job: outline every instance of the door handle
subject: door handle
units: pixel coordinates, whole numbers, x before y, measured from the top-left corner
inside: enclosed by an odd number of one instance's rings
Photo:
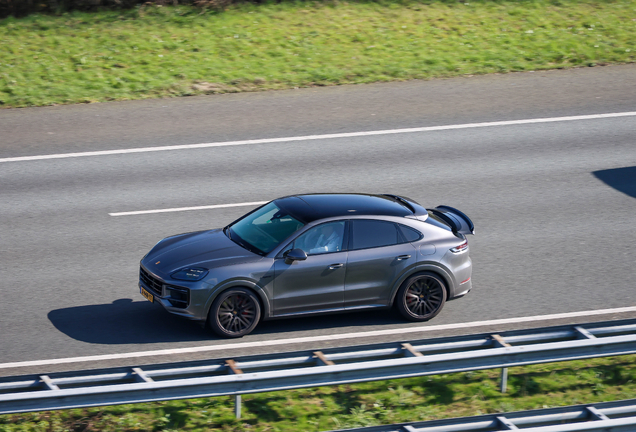
[[[406,254],[408,255],[403,255],[399,256],[396,258],[398,261],[405,260],[411,258],[411,255]]]
[[[345,265],[342,263],[336,263],[338,264],[333,264],[329,266],[329,269],[335,269],[343,267]]]

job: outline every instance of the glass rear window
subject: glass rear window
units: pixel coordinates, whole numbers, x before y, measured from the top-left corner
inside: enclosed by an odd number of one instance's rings
[[[430,224],[444,229],[450,231],[452,231],[451,227],[438,216],[437,216],[433,213],[430,211],[428,211],[428,217],[425,221]]]

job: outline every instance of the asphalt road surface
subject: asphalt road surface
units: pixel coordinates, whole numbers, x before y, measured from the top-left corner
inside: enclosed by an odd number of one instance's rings
[[[228,356],[396,340],[562,323],[596,321],[636,316],[632,310],[590,316],[586,313],[513,323],[470,324],[463,328],[451,324],[622,308],[636,306],[634,279],[636,275],[636,65],[398,83],[0,111],[0,375]],[[172,234],[224,226],[253,207],[249,206],[120,216],[111,213],[265,201],[284,195],[311,192],[358,192],[402,194],[428,206],[444,204],[459,208],[474,220],[477,235],[469,238],[474,267],[472,292],[464,298],[448,303],[440,315],[429,323],[404,323],[396,314],[371,312],[265,322],[242,340],[222,341],[193,323],[171,316],[138,295],[138,261],[159,239]],[[260,139],[271,139],[265,143],[31,160],[13,160],[18,157]],[[514,121],[626,112],[632,114],[616,117],[525,123]],[[28,364],[23,362],[101,355],[112,357],[58,364]],[[362,132],[436,126],[445,128],[396,133],[366,134]],[[134,352],[176,349],[171,355],[137,357]],[[187,353],[178,349],[223,345],[222,349]],[[509,124],[454,128],[450,126],[501,121]],[[344,134],[351,136],[313,139],[309,135]],[[428,327],[435,331],[420,334],[413,329]],[[276,139],[286,137],[306,137],[286,142]]]

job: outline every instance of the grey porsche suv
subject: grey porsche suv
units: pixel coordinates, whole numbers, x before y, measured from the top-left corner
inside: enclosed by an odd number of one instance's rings
[[[260,320],[395,306],[408,321],[425,321],[437,316],[446,301],[463,296],[470,291],[472,266],[465,234],[474,234],[474,224],[464,213],[447,205],[428,210],[409,198],[393,195],[341,194],[308,194],[284,197],[270,202],[250,212],[224,228],[176,235],[162,240],[141,260],[139,286],[141,294],[151,302],[159,304],[171,313],[206,323],[217,334],[224,337],[241,337],[251,332]]]

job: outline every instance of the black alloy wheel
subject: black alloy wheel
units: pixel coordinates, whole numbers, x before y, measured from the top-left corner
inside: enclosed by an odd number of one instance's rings
[[[403,284],[398,292],[397,299],[397,305],[400,312],[406,319],[413,321],[427,321],[439,314],[443,307],[447,297],[446,288],[443,280],[438,276],[432,273],[419,273],[407,279]]]
[[[261,309],[259,301],[254,293],[248,289],[240,288],[234,288],[220,294],[214,302],[210,310],[208,320],[211,329],[219,336],[233,338],[241,337],[251,332],[259,322],[261,314]]]

